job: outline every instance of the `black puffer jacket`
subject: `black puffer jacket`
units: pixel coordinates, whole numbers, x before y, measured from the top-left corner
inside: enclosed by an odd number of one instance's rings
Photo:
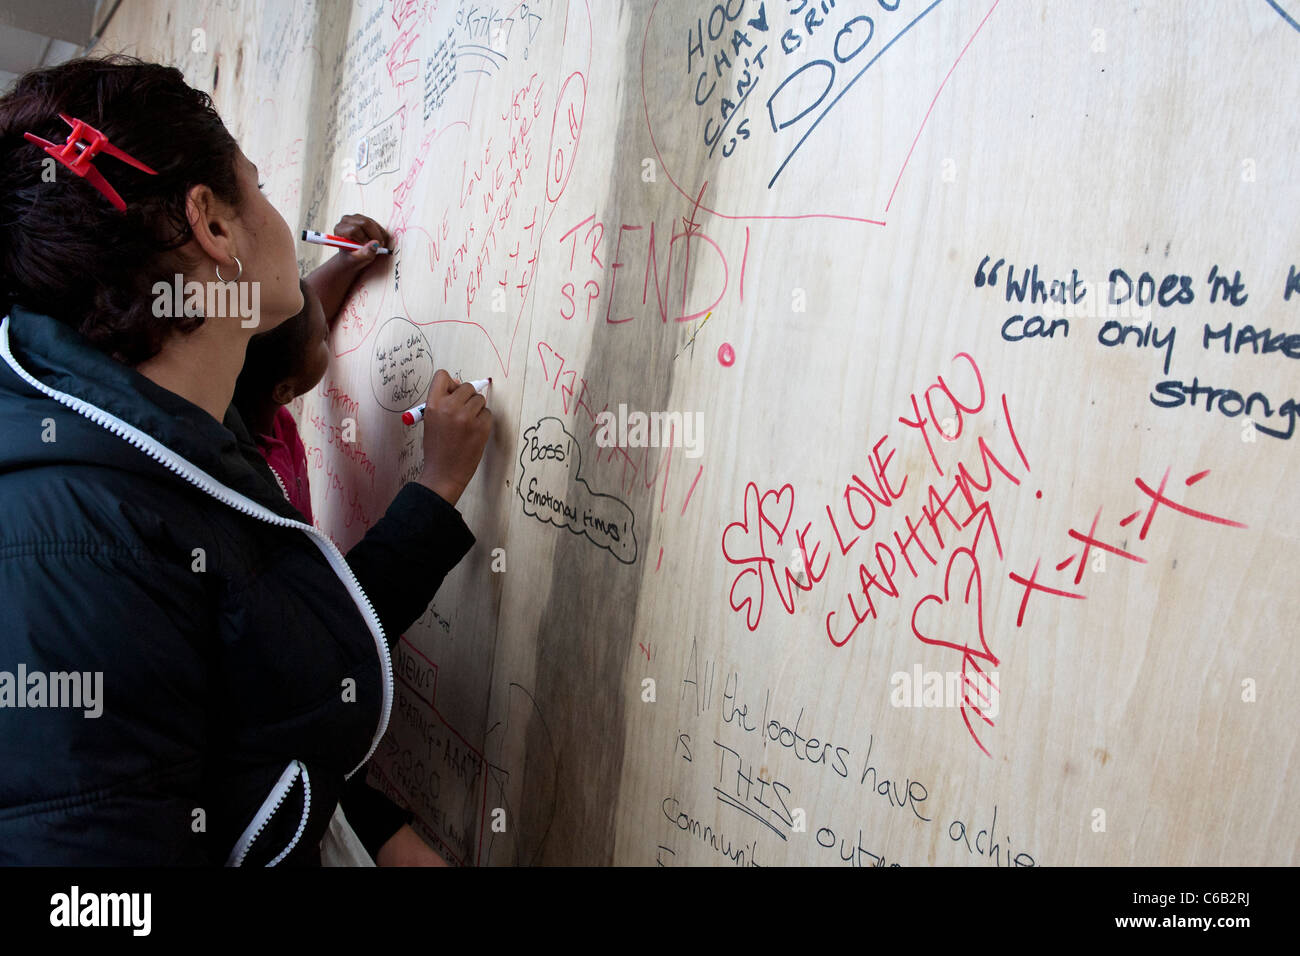
[[[401,812],[364,783],[364,767],[387,726],[392,698],[390,643],[424,611],[443,578],[475,541],[455,508],[424,486],[409,483],[346,558],[286,502],[234,410],[219,424],[201,409],[97,351],[72,329],[17,307],[0,326],[0,864],[216,864],[319,863],[319,842],[339,801],[371,852],[403,821]],[[86,676],[85,692],[102,673],[98,718],[67,704],[74,672]]]

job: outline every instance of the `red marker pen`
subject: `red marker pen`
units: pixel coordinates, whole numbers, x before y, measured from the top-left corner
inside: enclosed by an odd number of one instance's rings
[[[326,234],[304,229],[301,233],[302,240],[307,242],[335,247],[348,250],[355,250],[365,248],[367,244],[357,243],[348,239],[330,234]],[[390,254],[392,250],[382,247],[377,250],[379,254]]]
[[[422,420],[424,414],[426,409],[427,403],[420,403],[420,404],[402,414],[402,420],[407,426],[412,425]],[[481,392],[491,384],[492,380],[489,376],[489,378],[480,380],[475,380],[470,382],[477,392]]]

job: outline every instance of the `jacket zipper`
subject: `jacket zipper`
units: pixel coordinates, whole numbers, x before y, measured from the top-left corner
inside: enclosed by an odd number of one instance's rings
[[[380,721],[370,747],[364,758],[344,777],[349,780],[374,754],[388,726],[392,704],[393,684],[391,657],[381,623],[370,601],[337,546],[324,534],[309,524],[280,516],[217,481],[184,458],[134,426],[79,398],[46,386],[23,369],[12,354],[9,341],[9,319],[7,315],[0,322],[0,354],[17,375],[38,391],[63,404],[126,441],[213,498],[244,514],[277,526],[297,528],[307,532],[349,592],[371,631],[382,665],[382,701]]]
[[[288,490],[278,472],[277,473],[272,466],[271,471],[286,500],[292,503]],[[301,491],[301,483],[299,479],[299,491]]]
[[[278,865],[295,847],[305,829],[310,813],[310,803],[311,791],[309,775],[304,764],[295,759],[288,765],[248,826],[237,840],[226,861],[226,866],[237,867],[241,866],[253,844],[286,799],[295,781],[301,775],[304,787],[303,808],[296,832],[286,847],[266,865],[270,867]]]

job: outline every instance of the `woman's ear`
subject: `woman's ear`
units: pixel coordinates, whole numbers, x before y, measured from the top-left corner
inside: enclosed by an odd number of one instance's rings
[[[234,211],[226,204],[217,198],[208,185],[200,184],[190,188],[186,202],[187,217],[191,228],[194,242],[215,267],[233,265],[236,253],[233,228]]]

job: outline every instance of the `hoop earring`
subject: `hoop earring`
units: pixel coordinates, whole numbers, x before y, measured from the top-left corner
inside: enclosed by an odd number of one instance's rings
[[[238,270],[235,277],[227,279],[221,275],[219,263],[216,267],[216,274],[219,281],[228,283],[237,281],[242,274],[242,264],[237,256],[232,256],[234,259]]]

